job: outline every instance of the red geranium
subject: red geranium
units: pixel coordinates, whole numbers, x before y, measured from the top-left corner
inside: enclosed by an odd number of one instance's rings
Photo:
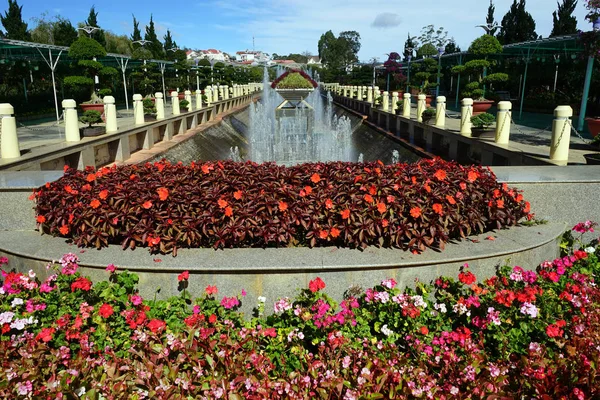
[[[463,283],[464,284],[469,285],[473,284],[476,280],[476,276],[472,273],[469,271],[464,271],[459,273],[458,278],[459,276],[459,281]]]
[[[218,290],[216,286],[214,286],[208,285],[205,290],[205,293],[210,296],[218,293]]]
[[[52,338],[53,333],[54,335],[55,329],[53,328],[44,328],[36,335],[36,340],[40,340],[47,343],[48,342],[53,339]]]
[[[106,318],[110,317],[114,312],[113,307],[110,305],[106,303],[105,303],[99,308],[99,312],[98,313],[101,317]]]
[[[80,289],[84,291],[88,291],[91,289],[92,283],[91,281],[84,277],[78,277],[71,285],[71,289],[73,293],[76,289]]]
[[[189,278],[189,271],[185,271],[178,275],[178,281],[187,281]]]
[[[152,319],[147,325],[150,330],[154,333],[156,333],[166,327],[166,323],[164,321],[157,319]]]
[[[314,280],[311,280],[309,283],[309,290],[314,293],[326,287],[325,283],[321,280],[322,279],[318,277]]]

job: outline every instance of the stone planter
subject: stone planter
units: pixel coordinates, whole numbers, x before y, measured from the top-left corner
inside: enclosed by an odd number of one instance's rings
[[[594,139],[600,132],[600,118],[585,118],[586,123],[587,121],[587,126],[590,133]]]
[[[94,137],[102,135],[106,132],[104,127],[85,127],[79,129],[80,135],[82,137]]]
[[[83,103],[79,105],[83,112],[90,110],[92,110],[100,112],[102,120],[106,123],[104,112],[104,104],[100,103],[101,104],[87,104]]]
[[[180,107],[180,112],[183,113],[187,113],[189,111],[189,107]]]
[[[147,122],[153,122],[157,120],[156,115],[150,114],[145,114],[144,117],[144,121]]]
[[[433,101],[433,96],[431,95],[426,95],[426,100],[425,98],[426,106],[427,107],[431,107],[432,99]]]
[[[496,102],[488,100],[484,100],[486,101],[474,101],[473,104],[473,116],[487,112],[492,106],[492,105]]]

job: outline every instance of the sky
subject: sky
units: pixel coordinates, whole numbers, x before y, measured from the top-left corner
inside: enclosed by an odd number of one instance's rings
[[[317,45],[320,35],[331,29],[336,36],[342,31],[353,30],[360,34],[362,46],[358,56],[362,62],[374,58],[385,60],[390,52],[402,53],[407,35],[418,36],[422,27],[431,24],[444,27],[462,49],[466,50],[472,40],[485,32],[475,25],[484,24],[489,0],[161,0],[51,0],[18,0],[19,5],[23,6],[23,17],[31,29],[36,24],[32,18],[40,17],[45,12],[50,19],[57,15],[67,18],[74,24],[85,20],[92,5],[96,6],[99,26],[115,33],[132,35],[132,14],[139,20],[142,33],[152,14],[160,39],[169,28],[179,47],[198,49],[214,48],[233,54],[237,51],[254,48],[265,52],[281,54],[310,52],[317,55]],[[527,0],[527,8],[536,22],[536,32],[546,38],[552,30],[552,13],[557,7],[557,0]],[[590,30],[591,26],[584,18],[586,12],[583,1],[579,0],[575,14],[579,29]],[[495,19],[499,22],[510,7],[512,0],[494,0],[496,8]],[[0,0],[0,13],[5,14],[8,2]]]

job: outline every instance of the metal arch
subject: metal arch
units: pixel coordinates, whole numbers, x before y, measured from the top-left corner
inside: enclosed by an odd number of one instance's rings
[[[50,67],[51,71],[53,86],[53,91],[55,106],[57,125],[60,123],[60,120],[56,90],[55,76],[54,72],[63,50],[61,49],[55,61],[53,61],[52,56],[52,49],[48,49],[48,58],[47,60],[40,49],[36,47],[36,48],[48,66]]]
[[[129,110],[128,95],[126,82],[126,78],[125,74],[127,67],[130,58],[126,58],[121,56],[115,55],[114,56],[121,69],[122,73],[124,90],[126,105],[126,109]]]

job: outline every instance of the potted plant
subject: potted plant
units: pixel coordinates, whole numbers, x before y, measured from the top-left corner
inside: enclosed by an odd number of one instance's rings
[[[508,75],[504,73],[500,73],[488,74],[489,68],[496,63],[487,59],[490,55],[501,53],[503,49],[497,38],[491,35],[486,34],[474,40],[469,48],[470,53],[484,58],[467,61],[466,65],[453,67],[452,72],[457,73],[467,72],[476,79],[467,84],[462,91],[462,98],[468,97],[473,99],[473,114],[474,116],[487,111],[495,102],[485,98],[486,90],[486,84],[490,84],[504,82],[508,81]]]
[[[80,128],[80,135],[83,137],[92,137],[101,135],[105,133],[105,127],[93,127],[92,125],[102,122],[101,113],[95,110],[86,110],[83,114],[78,120],[83,123],[89,125],[86,127]]]
[[[314,89],[318,87],[318,84],[308,75],[303,71],[299,70],[289,70],[280,76],[272,82],[271,87],[276,90],[278,94],[288,101],[299,101],[307,98]]]
[[[476,115],[471,117],[471,122],[473,131],[480,134],[488,128],[495,123],[496,119],[493,115],[486,112]]]
[[[400,100],[396,102],[397,108],[395,111],[397,115],[398,115],[402,114],[403,110],[404,100]]]
[[[427,107],[422,113],[422,119],[424,124],[428,124],[431,120],[431,119],[435,118],[436,114],[436,109],[432,107]]]
[[[142,100],[144,114],[144,118],[145,122],[149,122],[156,121],[156,117],[157,111],[154,99],[147,97]]]
[[[383,97],[384,96],[379,96],[375,98],[375,105],[377,108],[381,108],[382,107]]]
[[[79,75],[68,76],[64,78],[64,84],[67,89],[71,91],[76,100],[83,100],[87,98],[87,101],[83,101],[80,105],[84,112],[88,110],[97,110],[101,115],[104,111],[102,99],[94,90],[95,79],[103,68],[103,66],[96,58],[106,56],[106,51],[102,45],[93,39],[86,36],[80,36],[76,41],[72,43],[69,49],[69,56],[77,61],[73,68],[79,72]]]
[[[413,63],[414,67],[417,71],[414,76],[414,78],[417,82],[421,82],[420,85],[414,87],[418,94],[426,94],[426,105],[430,107],[433,97],[433,96],[428,94],[430,89],[435,88],[438,84],[434,81],[437,79],[438,73],[437,75],[438,64],[435,59],[429,57],[424,59],[419,63]]]
[[[186,100],[180,100],[179,103],[180,108],[181,112],[188,112],[189,110],[188,111],[189,102]]]

